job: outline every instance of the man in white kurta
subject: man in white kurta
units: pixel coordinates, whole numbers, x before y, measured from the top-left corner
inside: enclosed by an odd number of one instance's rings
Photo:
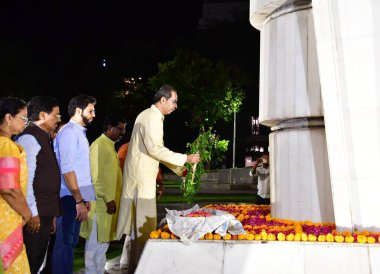
[[[156,199],[156,179],[160,162],[166,165],[177,174],[181,173],[185,163],[197,163],[200,159],[199,154],[192,154],[188,155],[173,152],[164,146],[163,137],[163,127],[164,115],[168,115],[176,109],[178,100],[176,89],[168,85],[163,85],[156,93],[154,99],[154,104],[149,108],[140,113],[136,119],[132,133],[127,156],[124,166],[122,191],[117,230],[117,238],[120,239],[123,234],[131,235],[131,231],[133,226],[135,238],[132,242],[131,255],[129,270],[133,273],[145,243],[149,238],[150,232],[156,229],[157,222]]]

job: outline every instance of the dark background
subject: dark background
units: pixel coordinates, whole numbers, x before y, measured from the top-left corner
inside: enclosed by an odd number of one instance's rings
[[[185,48],[197,51],[203,56],[216,62],[222,59],[227,65],[235,66],[249,74],[251,81],[245,90],[246,97],[241,110],[237,115],[237,141],[236,166],[244,166],[244,156],[252,154],[249,150],[255,144],[263,145],[267,150],[267,135],[270,130],[260,127],[261,136],[251,136],[250,116],[258,116],[259,68],[259,32],[249,24],[249,1],[246,2],[246,10],[232,11],[232,19],[223,17],[223,8],[220,13],[221,17],[211,18],[204,12],[206,5],[213,11],[242,1],[206,1],[201,0],[163,1],[75,1],[71,0],[39,1],[1,1],[0,9],[0,96],[17,96],[27,100],[36,95],[51,95],[60,100],[63,117],[67,121],[67,104],[70,98],[80,93],[88,93],[97,98],[97,116],[88,131],[89,141],[94,140],[101,132],[101,128],[110,92],[123,88],[123,78],[130,75],[146,79],[156,73],[158,62],[165,62],[173,59],[176,49]],[[185,152],[185,144],[195,139],[196,131],[186,128],[185,119],[178,111],[165,119],[165,145],[176,151]],[[230,148],[227,154],[227,167],[231,167],[233,122],[219,124],[214,128],[222,138],[231,139]],[[130,131],[135,118],[125,113]]]

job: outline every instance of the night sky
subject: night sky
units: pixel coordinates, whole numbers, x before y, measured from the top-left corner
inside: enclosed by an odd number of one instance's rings
[[[61,101],[61,112],[65,116],[67,103],[70,98],[79,93],[87,93],[95,96],[98,100],[98,120],[94,128],[89,130],[89,140],[96,137],[102,122],[101,114],[105,111],[104,96],[109,90],[121,88],[123,77],[127,75],[149,77],[157,73],[157,62],[164,62],[173,59],[176,48],[189,48],[197,51],[213,61],[223,60],[227,64],[238,67],[249,74],[252,80],[246,91],[246,98],[242,110],[238,115],[238,132],[243,144],[240,150],[244,150],[250,132],[248,119],[250,115],[258,115],[259,41],[259,32],[249,25],[247,8],[246,20],[237,24],[224,24],[209,30],[198,30],[198,22],[202,15],[203,0],[159,1],[80,1],[66,0],[44,1],[15,0],[0,2],[0,96],[10,95],[18,96],[27,100],[36,95],[52,95]],[[177,140],[170,129],[165,129],[165,144],[172,144],[172,149],[184,150],[184,144],[193,140]],[[102,67],[105,58],[107,67]]]

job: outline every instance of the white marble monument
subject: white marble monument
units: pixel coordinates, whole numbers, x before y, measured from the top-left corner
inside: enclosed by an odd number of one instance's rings
[[[380,68],[380,17],[376,16],[380,10],[380,1],[374,0],[342,0],[338,1],[322,0],[309,1],[305,0],[292,1],[250,0],[250,20],[252,25],[261,31],[260,104],[260,119],[262,124],[269,126],[273,129],[270,139],[272,166],[272,215],[279,218],[308,219],[315,221],[335,221],[339,230],[363,230],[380,231],[380,200],[377,195],[380,191],[380,94],[379,90]]]

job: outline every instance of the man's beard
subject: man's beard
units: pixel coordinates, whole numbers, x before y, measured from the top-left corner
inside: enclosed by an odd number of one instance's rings
[[[93,122],[91,121],[86,117],[82,114],[83,123],[86,125],[84,126],[88,126]]]

